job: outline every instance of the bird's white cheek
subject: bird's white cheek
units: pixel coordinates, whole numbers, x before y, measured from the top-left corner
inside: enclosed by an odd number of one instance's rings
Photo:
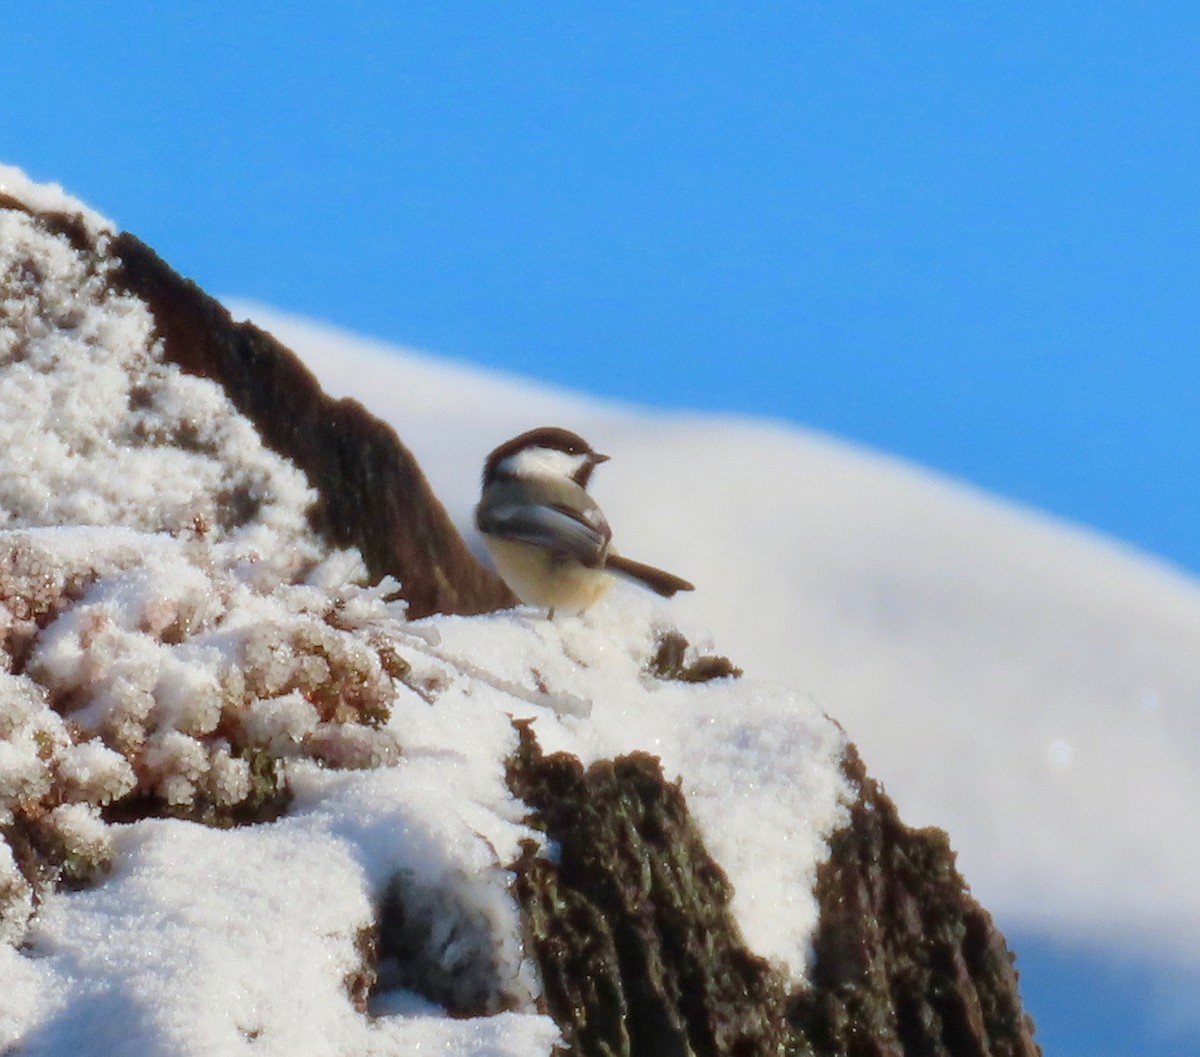
[[[586,455],[571,455],[565,452],[546,448],[533,448],[518,452],[499,463],[499,470],[506,475],[529,479],[541,478],[550,480],[570,478],[586,463]]]

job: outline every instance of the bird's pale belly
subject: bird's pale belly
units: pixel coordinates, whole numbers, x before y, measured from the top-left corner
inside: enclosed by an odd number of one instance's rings
[[[580,613],[599,599],[611,585],[613,577],[601,569],[588,568],[571,559],[563,559],[544,548],[520,542],[489,537],[485,534],[483,538],[499,574],[523,603],[569,613]]]

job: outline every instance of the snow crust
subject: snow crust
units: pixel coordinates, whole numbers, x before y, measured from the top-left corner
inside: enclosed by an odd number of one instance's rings
[[[568,749],[588,761],[640,748],[660,755],[668,777],[679,777],[709,848],[736,886],[733,909],[750,946],[798,978],[805,970],[816,911],[811,889],[831,831],[844,816],[843,734],[807,697],[751,679],[675,685],[648,675],[647,663],[669,621],[652,601],[622,586],[586,617],[549,622],[532,612],[408,623],[391,582],[367,586],[358,554],[330,551],[309,530],[305,514],[314,497],[300,471],[266,449],[216,386],[165,364],[145,306],[110,289],[106,263],[18,211],[0,210],[0,706],[0,1045],[31,1056],[444,1054],[501,1057],[549,1054],[559,1037],[553,1022],[535,1012],[540,983],[523,947],[510,869],[523,840],[543,841],[505,784],[505,761],[518,744],[513,719],[529,719],[546,750]],[[419,941],[409,964],[385,960],[367,1012],[364,943],[389,900],[400,900]],[[104,808],[130,796],[160,812],[223,820],[277,793],[283,775],[295,799],[277,820],[223,830],[176,818],[105,822]],[[0,187],[38,209],[79,211],[78,203],[2,169]],[[30,871],[23,840],[55,851],[64,885]],[[487,1009],[492,1015],[460,1019],[412,989],[433,980],[441,1001]],[[102,248],[109,226],[87,214],[89,236]]]

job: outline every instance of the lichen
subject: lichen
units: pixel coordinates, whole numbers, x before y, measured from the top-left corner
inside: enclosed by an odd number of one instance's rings
[[[670,629],[663,632],[660,636],[656,650],[648,662],[647,669],[652,676],[659,679],[693,683],[701,683],[720,678],[739,678],[743,673],[727,657],[695,653],[685,635],[674,629]]]

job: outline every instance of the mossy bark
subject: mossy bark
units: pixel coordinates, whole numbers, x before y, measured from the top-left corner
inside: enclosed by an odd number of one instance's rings
[[[783,976],[746,949],[729,908],[733,888],[721,869],[708,855],[678,785],[665,781],[656,758],[640,753],[585,767],[566,753],[543,757],[530,729],[523,727],[521,746],[508,769],[511,787],[531,806],[557,852],[549,859],[529,848],[517,867],[517,891],[525,912],[527,940],[541,968],[545,1007],[559,1024],[574,1054],[620,1057],[715,1057],[721,1053],[747,1057],[781,1053],[788,1036]]]
[[[850,745],[844,768],[857,793],[849,824],[832,836],[830,858],[819,871],[817,893],[821,909],[811,988],[793,998],[790,1018],[817,1053],[853,1057],[1031,1057],[1041,1052],[1033,1040],[1033,1024],[1021,1005],[1013,957],[987,911],[974,900],[957,870],[947,835],[939,829],[912,829],[903,824],[893,803],[867,772],[854,747]]]
[[[907,828],[850,746],[844,767],[857,794],[848,824],[832,836],[830,858],[819,870],[817,894],[821,912],[810,984],[791,988],[779,972],[747,950],[730,912],[731,885],[707,853],[678,785],[665,780],[656,758],[640,753],[586,767],[569,754],[543,756],[529,727],[521,726],[521,746],[509,765],[509,785],[533,808],[532,820],[552,842],[549,856],[529,847],[515,866],[529,949],[542,971],[544,1008],[559,1024],[572,1052],[585,1057],[734,1057],[811,1054],[836,1057],[1036,1057],[1033,1026],[1021,1006],[1012,956],[986,911],[968,894],[944,832]]]

